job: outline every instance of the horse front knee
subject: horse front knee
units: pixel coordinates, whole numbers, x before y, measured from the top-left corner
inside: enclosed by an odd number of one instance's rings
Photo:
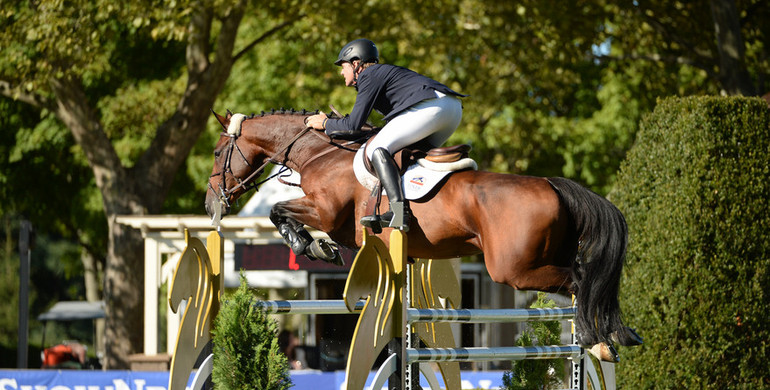
[[[281,212],[281,208],[280,208],[278,203],[271,208],[269,215],[269,218],[274,225],[278,228],[280,224],[285,223],[287,217],[284,216]]]

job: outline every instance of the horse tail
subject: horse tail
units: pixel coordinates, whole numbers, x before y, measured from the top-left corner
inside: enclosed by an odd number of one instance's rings
[[[573,285],[577,308],[575,319],[577,342],[582,345],[593,345],[603,342],[611,342],[614,337],[622,345],[635,345],[639,343],[638,338],[632,330],[625,327],[622,321],[618,298],[620,281],[627,245],[627,226],[624,216],[611,202],[571,180],[563,178],[549,178],[548,180],[560,197],[567,210],[575,229],[577,240],[576,257],[572,263],[572,271]]]

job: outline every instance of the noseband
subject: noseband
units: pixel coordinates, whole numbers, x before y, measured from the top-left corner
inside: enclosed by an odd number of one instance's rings
[[[254,170],[251,174],[244,179],[235,176],[231,168],[231,160],[236,150],[249,168],[253,168],[246,157],[237,144],[238,134],[232,134],[224,131],[222,135],[230,138],[222,168],[220,172],[212,174],[210,178],[218,176],[222,176],[219,186],[219,192],[212,186],[210,180],[208,184],[208,189],[214,193],[219,198],[220,202],[228,208],[230,208],[229,198],[239,189],[246,191],[253,189],[258,190],[259,186],[272,178],[285,172],[285,169],[259,182],[253,182],[255,178],[260,176],[267,165],[271,163],[278,164],[284,164],[288,159],[288,152],[297,140],[313,128],[305,127],[284,147],[280,149],[270,158],[265,159],[262,165]],[[227,173],[231,174],[238,184],[229,189],[227,188],[226,177]],[[283,161],[279,161],[275,158],[284,153]]]

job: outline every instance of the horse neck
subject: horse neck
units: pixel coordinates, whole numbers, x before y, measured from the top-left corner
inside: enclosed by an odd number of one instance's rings
[[[255,138],[254,142],[264,149],[267,156],[281,163],[298,172],[309,162],[318,156],[336,147],[329,144],[328,139],[325,135],[311,133],[317,130],[309,130],[302,135],[290,146],[291,141],[307,128],[304,123],[304,115],[275,114],[256,119],[251,131]],[[330,154],[339,153],[334,149]],[[285,154],[288,146],[288,156]]]

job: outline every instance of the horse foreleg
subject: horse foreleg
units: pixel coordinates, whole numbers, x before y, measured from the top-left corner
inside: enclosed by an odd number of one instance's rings
[[[313,260],[320,259],[338,265],[344,265],[344,263],[338,249],[333,244],[322,239],[313,239],[309,232],[305,228],[303,223],[299,222],[296,218],[311,215],[309,216],[317,215],[314,208],[308,206],[298,201],[306,198],[302,198],[292,201],[279,202],[271,208],[270,218],[287,244],[296,255],[304,255]]]
[[[309,233],[304,229],[303,225],[292,219],[281,215],[273,208],[270,214],[270,218],[287,244],[296,255],[306,255],[306,250],[307,248],[313,240]]]

